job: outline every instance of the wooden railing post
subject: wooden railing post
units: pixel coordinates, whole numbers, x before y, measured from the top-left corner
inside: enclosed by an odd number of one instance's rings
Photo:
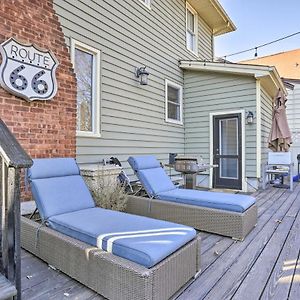
[[[32,164],[32,160],[20,145],[1,119],[0,120],[0,167],[1,189],[0,193],[2,209],[1,210],[1,251],[2,255],[0,267],[4,275],[15,287],[17,291],[16,299],[21,299],[21,268],[20,245],[20,173],[22,168],[29,168]]]

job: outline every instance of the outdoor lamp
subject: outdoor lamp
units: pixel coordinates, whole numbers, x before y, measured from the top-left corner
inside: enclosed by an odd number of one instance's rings
[[[246,118],[247,124],[252,124],[254,120],[254,115],[252,111],[250,111],[246,113]]]
[[[148,85],[148,77],[150,73],[146,70],[146,66],[141,67],[137,68],[136,69],[136,77],[140,79],[140,85]]]

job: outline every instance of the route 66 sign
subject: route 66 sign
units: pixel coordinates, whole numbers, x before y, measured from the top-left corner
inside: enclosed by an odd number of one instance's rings
[[[28,45],[21,44],[16,40],[11,38],[0,45],[0,50],[2,57],[2,62],[0,68],[0,82],[2,87],[9,92],[25,99],[28,101],[37,100],[48,100],[54,97],[57,91],[57,84],[55,74],[56,69],[59,63],[54,55],[51,51],[46,51],[39,48],[32,44]]]

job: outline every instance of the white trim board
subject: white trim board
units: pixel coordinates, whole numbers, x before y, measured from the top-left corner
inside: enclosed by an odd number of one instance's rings
[[[93,122],[92,126],[93,130],[89,132],[76,130],[76,136],[83,137],[88,137],[97,138],[101,137],[101,124],[100,120],[101,116],[101,88],[100,90],[101,82],[101,50],[97,49],[79,41],[73,38],[70,38],[70,45],[71,63],[72,61],[74,72],[75,70],[74,66],[75,60],[75,50],[76,48],[86,52],[92,54],[95,63],[93,63],[93,84],[95,85],[95,89],[93,89],[93,103],[92,112],[93,118],[92,122]]]
[[[262,140],[261,133],[261,100],[262,102],[261,95],[261,84],[260,80],[256,80],[256,153],[256,174],[257,178],[261,178],[261,157],[262,145],[261,138]]]
[[[165,122],[168,123],[180,125],[183,125],[183,86],[176,83],[167,79],[165,79]],[[179,98],[180,104],[179,102],[180,108],[179,106],[180,112],[180,120],[176,120],[174,119],[168,118],[168,86],[170,86],[176,89],[178,88],[180,100]]]
[[[187,2],[186,3],[186,49],[198,57],[199,56],[198,49],[198,38],[199,40],[198,31],[198,25],[199,23],[198,18],[198,14],[196,10]],[[187,35],[188,29],[188,11],[189,11],[193,14],[194,18],[194,23],[195,33],[194,31],[195,37],[195,49],[193,50],[188,47]]]

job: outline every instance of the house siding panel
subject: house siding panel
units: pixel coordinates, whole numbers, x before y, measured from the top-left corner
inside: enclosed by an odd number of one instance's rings
[[[227,112],[238,110],[252,111],[256,114],[256,86],[255,79],[251,77],[208,72],[199,72],[189,71],[185,73],[184,97],[185,99],[185,112],[184,116],[185,130],[186,154],[191,155],[202,156],[204,161],[209,162],[210,156],[210,131],[209,114],[215,112]],[[246,177],[256,177],[256,123],[249,125],[245,125],[245,137],[246,151],[245,155],[246,165]]]
[[[96,1],[65,0],[65,1],[54,0],[56,12],[60,20],[67,44],[69,45],[71,37],[97,49],[101,50],[101,138],[77,137],[77,156],[79,163],[88,162],[94,162],[117,155],[121,162],[125,162],[129,155],[150,154],[155,154],[157,158],[166,161],[170,152],[184,153],[184,126],[165,123],[165,78],[183,85],[183,72],[178,66],[178,59],[193,59],[197,57],[186,49],[185,34],[185,0],[152,1],[150,10],[137,0],[109,1],[102,0]],[[200,19],[198,23],[199,43],[199,59],[212,59],[212,32],[206,24]],[[150,73],[148,86],[140,86],[134,75],[135,67],[146,65]]]
[[[298,168],[297,161],[297,155],[300,154],[300,80],[290,81],[289,82],[294,85],[294,90],[288,90],[288,98],[287,96],[288,101],[286,102],[287,106],[287,116],[290,129],[292,134],[292,138],[293,144],[291,145],[291,149],[292,157],[294,164],[294,173],[297,174],[297,166]]]
[[[213,61],[214,55],[213,43],[213,39],[211,30],[207,24],[200,18],[199,17],[198,28],[198,45],[199,59],[202,60],[206,60]]]
[[[263,89],[261,89],[261,163],[263,164],[267,163],[269,149],[268,148],[268,139],[270,132],[272,124],[272,105],[273,101],[270,95],[266,94],[268,93]]]

